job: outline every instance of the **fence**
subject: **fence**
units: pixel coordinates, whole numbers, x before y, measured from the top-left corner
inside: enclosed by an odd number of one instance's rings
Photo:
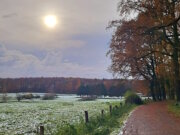
[[[43,125],[41,124],[37,129],[37,133],[40,135],[44,135],[45,131],[45,129]],[[85,118],[85,123],[88,123],[89,122],[89,118],[88,111],[84,111],[85,116],[84,114]],[[113,109],[112,105],[109,105],[109,114],[112,115],[112,111]],[[102,117],[106,114],[104,112],[106,111],[102,110],[101,111],[101,115]],[[114,109],[118,109],[118,106],[116,105],[115,104]],[[120,106],[121,108],[123,104],[120,102]]]

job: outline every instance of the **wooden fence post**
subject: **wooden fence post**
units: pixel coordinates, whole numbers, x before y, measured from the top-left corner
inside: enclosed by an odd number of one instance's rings
[[[111,115],[112,113],[112,105],[109,106],[110,112]]]
[[[40,128],[40,135],[44,135],[44,126],[41,125]]]
[[[39,126],[37,126],[37,134],[39,134]]]
[[[101,114],[103,118],[104,115],[104,110],[101,110]]]
[[[85,111],[85,122],[88,123],[89,121],[88,115],[88,111]]]

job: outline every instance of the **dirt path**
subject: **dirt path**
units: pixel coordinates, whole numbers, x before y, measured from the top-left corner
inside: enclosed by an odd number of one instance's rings
[[[180,135],[180,119],[177,118],[171,114],[168,113],[167,108],[167,103],[165,102],[156,102],[158,103],[153,103],[148,105],[144,105],[137,108],[128,119],[124,129],[123,130],[123,135]]]

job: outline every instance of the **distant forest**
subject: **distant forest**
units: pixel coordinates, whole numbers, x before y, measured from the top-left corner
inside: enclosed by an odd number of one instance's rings
[[[62,94],[80,94],[101,95],[118,96],[122,95],[124,92],[130,89],[137,91],[135,92],[140,92],[146,95],[148,94],[148,84],[146,81],[142,80],[138,80],[110,79],[94,79],[74,78],[46,78],[40,77],[42,78],[20,78],[14,79],[10,78],[4,79],[0,79],[0,92],[3,93],[11,93],[26,92],[41,93],[45,93],[50,92]]]

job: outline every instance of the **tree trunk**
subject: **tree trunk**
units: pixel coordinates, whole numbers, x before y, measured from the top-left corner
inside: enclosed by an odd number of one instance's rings
[[[170,99],[173,100],[175,99],[175,92],[174,88],[171,88],[170,91]]]
[[[163,100],[166,100],[166,96],[165,85],[164,79],[161,80],[161,85],[162,97]]]
[[[175,24],[173,25],[174,35],[174,43],[175,41],[173,48],[173,58],[174,70],[175,88],[176,93],[177,101],[180,101],[180,81],[179,76],[180,78],[179,71],[179,62],[178,60],[179,56],[179,52],[178,48],[180,47],[179,43],[179,39],[178,34],[177,24]]]
[[[163,98],[163,100],[166,100],[166,92],[164,87],[162,90]]]
[[[151,82],[150,80],[150,85],[151,95],[154,101],[156,101],[156,99],[154,91],[154,80],[152,80]]]
[[[168,93],[168,99],[173,100],[175,99],[174,91],[174,87],[172,79],[171,81],[168,79],[167,78],[165,85],[166,83],[166,86],[167,90],[166,90]]]
[[[157,79],[154,79],[154,83],[155,81],[154,85],[156,93],[156,99],[161,101],[162,100],[162,96],[161,92],[160,85]]]

